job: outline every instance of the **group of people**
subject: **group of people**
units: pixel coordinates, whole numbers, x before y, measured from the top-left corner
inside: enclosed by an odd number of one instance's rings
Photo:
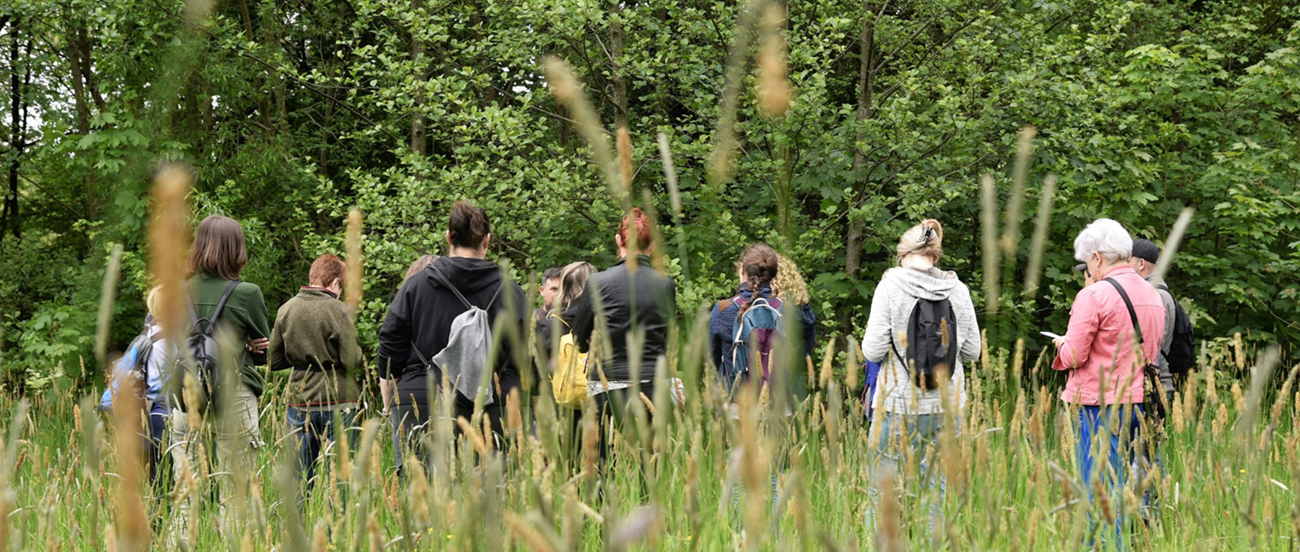
[[[422,257],[411,265],[384,318],[375,359],[385,415],[390,417],[399,473],[409,457],[423,458],[419,441],[438,411],[435,404],[446,388],[453,389],[452,416],[466,419],[481,412],[486,430],[500,436],[508,405],[536,389],[525,389],[525,369],[512,348],[524,341],[493,335],[508,326],[535,337],[548,380],[561,371],[554,358],[577,360],[587,408],[595,408],[604,427],[618,423],[629,402],[649,400],[669,345],[669,328],[676,317],[675,284],[651,264],[653,221],[637,208],[624,215],[613,237],[619,261],[603,271],[583,261],[546,271],[539,290],[544,305],[532,310],[524,290],[487,259],[493,228],[484,210],[462,200],[452,207],[446,229],[447,255]],[[248,258],[242,228],[234,219],[210,215],[199,224],[187,262],[191,317],[216,322],[243,345],[233,398],[220,406],[235,423],[219,444],[218,461],[245,457],[262,444],[258,401],[265,387],[262,367],[289,372],[284,419],[297,442],[299,474],[310,487],[323,448],[355,426],[363,355],[351,313],[342,301],[347,263],[333,254],[316,258],[299,293],[281,306],[271,325],[260,288],[239,278]],[[1132,465],[1144,403],[1144,366],[1158,367],[1160,384],[1172,400],[1172,380],[1165,358],[1176,305],[1166,288],[1150,281],[1160,250],[1148,240],[1134,240],[1118,222],[1101,218],[1080,232],[1073,249],[1087,282],[1074,301],[1067,333],[1054,341],[1058,355],[1052,367],[1070,373],[1060,399],[1079,406],[1078,458],[1085,479],[1098,472],[1117,484]],[[902,233],[897,246],[897,265],[885,272],[874,294],[861,346],[865,361],[880,367],[863,405],[880,412],[873,418],[881,424],[875,450],[885,465],[929,457],[915,452],[937,449],[946,424],[959,424],[966,399],[964,367],[979,358],[983,344],[970,291],[954,272],[941,270],[943,227],[937,220],[926,220]],[[747,246],[736,264],[737,292],[713,306],[708,324],[711,358],[724,389],[766,382],[781,366],[772,362],[779,352],[794,366],[805,367],[816,344],[816,317],[798,267],[767,244]],[[153,354],[128,354],[124,361],[144,363],[151,458],[158,460],[168,424],[174,461],[192,466],[199,461],[201,414],[180,408],[179,347],[169,346],[151,316],[139,342]],[[1110,439],[1105,467],[1095,457],[1097,436]],[[1110,427],[1108,420],[1121,407],[1125,418],[1124,428]],[[148,307],[155,313],[157,292],[149,294]],[[607,431],[601,431],[602,454],[608,450]],[[553,356],[561,342],[573,350]]]

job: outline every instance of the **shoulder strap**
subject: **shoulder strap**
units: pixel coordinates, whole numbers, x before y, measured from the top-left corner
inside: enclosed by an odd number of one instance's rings
[[[897,345],[896,347],[894,336],[891,329],[890,342],[891,348],[894,353],[903,367],[905,371],[905,373],[910,374],[910,368],[906,359],[898,350]]]
[[[1119,283],[1111,278],[1107,277],[1104,280],[1111,284],[1116,289],[1126,305],[1139,344],[1143,344],[1144,340],[1139,322],[1133,305],[1129,297],[1126,292]]]
[[[468,309],[475,308],[460,291],[455,286],[451,284],[449,280],[441,271],[431,264],[429,267],[442,283],[450,289],[453,293],[464,305]],[[483,310],[489,311],[497,298],[500,294],[505,282],[501,282],[496,291]]]
[[[229,298],[240,282],[239,280],[231,280],[224,290],[212,314],[206,319],[206,323],[202,331],[206,334],[211,332],[215,323],[220,317]],[[196,327],[200,321],[193,298],[192,291],[186,288],[186,298],[192,324]],[[191,334],[195,330],[191,327]]]

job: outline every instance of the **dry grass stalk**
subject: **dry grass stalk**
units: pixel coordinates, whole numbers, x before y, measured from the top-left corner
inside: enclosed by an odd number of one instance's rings
[[[1040,195],[1039,204],[1027,267],[1024,288],[1025,295],[1029,298],[1034,297],[1038,289],[1041,272],[1042,262],[1047,236],[1050,230],[1050,223],[1057,182],[1056,176],[1049,174],[1044,180]]]
[[[678,180],[668,136],[661,131],[658,135],[658,146],[666,183],[670,196],[670,203],[675,218],[679,219],[682,214],[681,196],[678,184]]]
[[[101,291],[101,300],[98,314],[95,347],[95,357],[98,364],[110,373],[106,365],[107,345],[113,310],[113,305],[116,297],[123,249],[122,244],[116,244],[111,252],[109,262],[106,268]]]
[[[983,271],[985,276],[986,308],[989,313],[998,313],[1000,292],[999,269],[1001,264],[1000,249],[998,245],[996,206],[997,199],[995,182],[992,176],[987,174],[982,177],[981,184],[981,209]],[[986,354],[989,348],[985,347]]]
[[[1194,211],[1190,206],[1183,209],[1172,228],[1170,234],[1166,240],[1152,277],[1152,281],[1162,281],[1170,266],[1174,257],[1177,253],[1186,231],[1190,224]]]
[[[169,165],[161,171],[155,181],[152,193],[152,218],[148,228],[149,246],[149,270],[159,288],[158,311],[154,313],[167,336],[180,337],[187,326],[186,315],[183,310],[185,302],[182,286],[185,276],[184,258],[189,248],[189,237],[188,208],[186,200],[191,184],[191,176],[186,168],[178,165]]]
[[[717,141],[708,160],[709,183],[713,186],[719,186],[730,178],[734,171],[734,161],[735,151],[738,144],[735,134],[736,112],[744,80],[746,63],[749,53],[755,21],[755,11],[763,4],[765,0],[748,0],[740,8],[740,13],[724,74],[724,88],[718,125],[715,135]]]
[[[556,552],[556,546],[543,536],[534,526],[511,511],[505,511],[504,519],[512,534],[526,545],[528,549],[534,552]]]
[[[145,478],[142,474],[144,467],[140,443],[141,423],[140,413],[144,411],[141,399],[131,390],[131,385],[124,376],[118,383],[119,392],[112,403],[116,421],[116,444],[120,482],[115,497],[116,508],[117,542],[118,549],[124,552],[130,552],[147,549],[149,537],[149,525],[144,507],[142,489]]]
[[[354,317],[359,311],[363,297],[363,285],[362,281],[364,262],[362,247],[363,231],[363,214],[359,209],[353,208],[349,214],[346,236],[346,252],[347,256],[346,269],[346,303]]]
[[[632,144],[629,129],[625,126],[620,126],[616,132],[616,145],[619,161],[619,166],[621,181],[624,189],[631,190],[633,181],[634,174]]]
[[[758,107],[766,115],[772,117],[782,117],[789,109],[793,95],[793,87],[788,78],[787,44],[782,33],[785,23],[784,7],[779,2],[770,2],[763,11],[762,23],[763,41],[757,60],[759,75],[757,87]]]
[[[595,110],[585,96],[582,86],[566,62],[557,57],[547,56],[544,61],[547,82],[554,96],[571,113],[577,129],[587,142],[591,150],[593,160],[601,170],[611,194],[626,211],[630,205],[630,198],[628,190],[624,185],[617,165],[606,138],[606,133]]]
[[[1029,165],[1032,158],[1034,148],[1033,141],[1037,133],[1037,127],[1027,126],[1022,129],[1018,137],[1017,153],[1012,176],[1012,187],[1009,194],[1005,214],[1005,223],[1006,227],[1001,239],[1002,256],[1013,260],[1017,258],[1020,242],[1020,224]]]
[[[902,507],[899,501],[897,488],[898,484],[898,474],[891,469],[885,468],[880,471],[878,479],[878,505],[876,511],[876,521],[875,550],[882,552],[901,552],[907,549],[901,524]]]

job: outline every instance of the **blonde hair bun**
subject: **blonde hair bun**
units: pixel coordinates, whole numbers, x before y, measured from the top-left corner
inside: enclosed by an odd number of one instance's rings
[[[917,254],[930,255],[937,261],[942,255],[943,228],[940,222],[934,219],[928,219],[912,227],[901,236],[897,248],[897,254],[900,259],[908,254]]]

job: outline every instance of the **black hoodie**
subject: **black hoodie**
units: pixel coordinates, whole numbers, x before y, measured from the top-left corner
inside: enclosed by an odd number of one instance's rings
[[[446,348],[453,320],[468,309],[433,273],[434,266],[475,306],[485,308],[503,282],[499,267],[490,261],[463,257],[440,257],[433,264],[405,282],[392,302],[380,332],[380,344],[376,361],[380,376],[397,380],[396,400],[403,404],[413,403],[427,409],[429,376],[433,376],[435,385],[442,381],[442,373],[436,368],[426,371],[418,355],[411,350],[412,343],[427,360]],[[528,307],[523,290],[512,281],[487,309],[495,332],[499,324],[512,322],[522,330],[528,318]],[[512,361],[509,339],[502,341],[495,372],[500,388],[498,403],[520,384],[519,371]],[[469,403],[464,398],[458,396],[458,403]],[[514,312],[507,312],[507,305],[513,306]]]

